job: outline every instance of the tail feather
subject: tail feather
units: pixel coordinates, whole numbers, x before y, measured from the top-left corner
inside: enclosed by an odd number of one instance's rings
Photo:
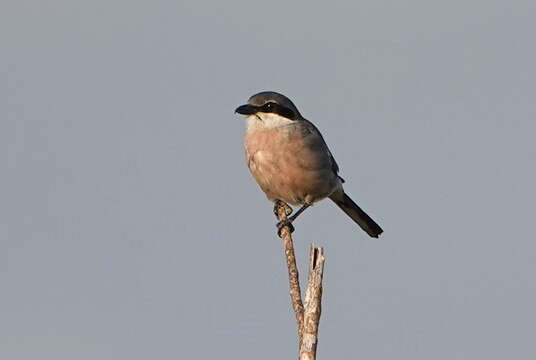
[[[370,236],[376,238],[380,235],[383,231],[380,226],[361,209],[350,197],[343,193],[342,199],[331,197],[331,198],[339,207],[342,210],[350,217]]]

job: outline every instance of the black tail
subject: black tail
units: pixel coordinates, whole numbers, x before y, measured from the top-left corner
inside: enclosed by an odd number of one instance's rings
[[[383,231],[379,225],[371,218],[349,197],[344,193],[341,199],[337,199],[332,197],[331,199],[369,235],[372,237],[377,238]]]

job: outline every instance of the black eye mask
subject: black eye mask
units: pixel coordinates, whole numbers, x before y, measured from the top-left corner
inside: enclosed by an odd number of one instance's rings
[[[259,110],[263,112],[270,113],[274,113],[291,120],[296,120],[297,116],[294,112],[294,111],[290,109],[276,103],[272,102],[269,102],[261,106]]]

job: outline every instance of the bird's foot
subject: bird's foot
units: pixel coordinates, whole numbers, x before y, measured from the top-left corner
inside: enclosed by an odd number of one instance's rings
[[[294,227],[292,224],[292,220],[294,219],[289,219],[287,218],[280,221],[276,224],[276,226],[278,230],[278,235],[280,238],[282,237],[281,232],[283,228],[288,226],[289,232],[292,233],[295,231]]]
[[[282,207],[285,209],[285,213],[288,217],[293,211],[293,210],[289,205],[284,202],[280,200],[276,200],[274,203],[274,206],[273,211],[276,217],[279,217],[278,209],[281,207]]]

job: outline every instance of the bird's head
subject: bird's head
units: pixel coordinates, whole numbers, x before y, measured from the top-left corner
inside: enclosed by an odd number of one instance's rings
[[[277,126],[297,120],[302,117],[293,102],[285,96],[279,93],[270,91],[264,91],[256,94],[250,97],[247,104],[239,106],[234,112],[244,115],[253,116],[265,124],[265,126]]]

